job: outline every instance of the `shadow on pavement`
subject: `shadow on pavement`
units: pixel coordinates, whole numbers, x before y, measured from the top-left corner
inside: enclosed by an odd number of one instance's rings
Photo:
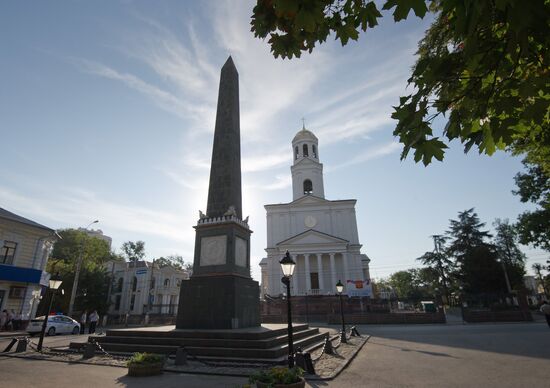
[[[367,333],[375,337],[436,345],[469,349],[474,350],[521,356],[550,359],[550,329],[546,324],[536,323],[499,323],[497,324],[436,325],[383,325],[374,326],[364,325],[360,326],[361,333]],[[449,356],[442,353],[434,353],[439,356]]]

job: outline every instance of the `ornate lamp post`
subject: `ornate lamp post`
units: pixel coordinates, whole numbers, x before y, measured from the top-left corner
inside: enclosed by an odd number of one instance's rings
[[[51,292],[49,307],[45,315],[44,321],[43,323],[39,341],[37,348],[38,352],[42,350],[43,341],[47,325],[48,317],[52,307],[55,293],[60,286],[62,282],[56,273],[49,281],[49,287],[52,291]]]
[[[342,326],[341,337],[341,342],[343,343],[347,343],[347,341],[345,331],[345,325],[344,314],[343,309],[342,294],[344,287],[344,286],[339,279],[336,285],[336,289],[339,296],[340,303],[341,317]]]
[[[286,285],[287,291],[287,301],[288,345],[288,367],[290,368],[294,367],[294,360],[293,337],[292,321],[291,312],[291,303],[290,280],[294,271],[296,263],[292,259],[288,251],[287,251],[284,257],[280,261],[281,266],[283,275],[281,282]]]

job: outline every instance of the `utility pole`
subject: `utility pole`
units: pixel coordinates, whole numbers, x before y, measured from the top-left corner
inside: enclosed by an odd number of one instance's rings
[[[154,276],[154,269],[155,261],[153,258],[151,269],[151,274],[149,287],[148,294],[148,312],[150,312],[152,308],[152,298],[154,295],[154,286],[156,286],[156,284],[153,284]]]
[[[84,241],[81,243],[79,255],[75,272],[75,277],[73,283],[71,294],[68,311],[68,316],[72,316],[74,304],[76,296],[79,278],[81,268],[83,259]],[[95,220],[88,225],[83,229],[86,230],[92,225],[99,222],[99,220]]]

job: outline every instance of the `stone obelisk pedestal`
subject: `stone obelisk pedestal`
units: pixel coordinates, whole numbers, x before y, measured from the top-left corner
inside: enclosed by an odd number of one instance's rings
[[[259,284],[250,278],[250,236],[252,232],[249,228],[246,220],[242,220],[239,107],[238,73],[230,56],[221,71],[221,73],[211,167],[207,210],[206,215],[202,214],[195,228],[196,232],[193,273],[189,281],[183,281],[181,286],[176,329],[229,329],[260,326]]]

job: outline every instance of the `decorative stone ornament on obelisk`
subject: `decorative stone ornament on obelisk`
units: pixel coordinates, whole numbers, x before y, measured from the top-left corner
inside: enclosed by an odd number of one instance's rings
[[[248,218],[242,221],[239,102],[238,73],[230,56],[222,68],[220,81],[211,166],[208,199],[206,215],[199,211],[200,219],[195,227],[196,233],[193,270],[193,274],[189,281],[183,281],[181,286],[176,329],[227,329],[260,326],[259,284],[250,278],[250,236],[252,232],[248,226]]]

